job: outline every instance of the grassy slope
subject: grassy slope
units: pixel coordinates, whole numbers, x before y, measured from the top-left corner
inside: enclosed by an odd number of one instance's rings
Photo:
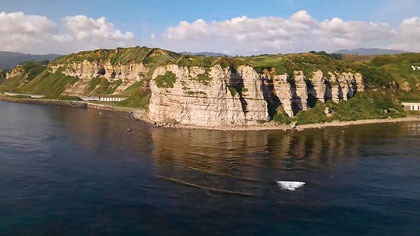
[[[144,63],[145,65],[154,64],[165,64],[176,58],[180,56],[180,54],[160,49],[155,48],[137,47],[131,48],[103,49],[91,51],[85,51],[68,55],[66,56],[59,57],[52,61],[51,64],[67,64],[73,62],[80,62],[86,60],[91,62],[102,61],[100,62],[110,61],[111,65],[124,64],[128,64],[132,62],[139,63]]]
[[[277,75],[288,73],[289,75],[293,75],[293,71],[302,70],[307,77],[310,77],[312,73],[317,70],[321,70],[327,77],[329,71],[343,72],[352,71],[351,63],[347,61],[334,59],[333,57],[327,55],[312,53],[301,53],[297,54],[273,55],[266,55],[247,57],[241,58],[247,63],[256,69],[257,72],[262,73],[266,68],[269,72],[273,69]]]

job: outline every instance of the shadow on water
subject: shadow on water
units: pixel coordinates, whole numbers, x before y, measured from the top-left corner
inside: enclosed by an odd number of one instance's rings
[[[382,124],[283,132],[233,132],[153,128],[141,122],[127,118],[127,114],[67,108],[33,106],[0,102],[0,232],[7,234],[72,234],[176,235],[195,234],[263,234],[267,235],[294,234],[324,235],[338,232],[345,234],[397,233],[403,230],[409,234],[417,232],[417,222],[420,217],[420,123]],[[294,192],[281,190],[276,184],[276,180],[294,180],[307,182],[306,186]]]

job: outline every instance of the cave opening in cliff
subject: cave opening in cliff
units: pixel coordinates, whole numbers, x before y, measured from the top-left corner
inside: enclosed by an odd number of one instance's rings
[[[309,108],[313,108],[315,105],[317,101],[317,98],[313,95],[309,93],[308,95],[307,104]]]
[[[103,68],[102,68],[98,70],[97,74],[100,75],[105,75],[106,73],[105,69]]]

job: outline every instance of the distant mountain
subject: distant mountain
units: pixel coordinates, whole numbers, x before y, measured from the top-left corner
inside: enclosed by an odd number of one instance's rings
[[[6,69],[11,68],[23,62],[28,61],[33,61],[46,60],[50,61],[57,57],[62,55],[54,54],[40,55],[36,55],[28,54],[14,52],[0,51],[0,69]]]
[[[343,49],[333,52],[336,54],[341,54],[360,55],[385,55],[396,54],[407,53],[407,51],[397,50],[386,49],[372,48],[359,48],[357,49]]]
[[[199,52],[195,53],[191,52],[181,52],[180,54],[194,55],[199,56],[214,57],[229,56],[227,55],[222,53],[206,52]]]

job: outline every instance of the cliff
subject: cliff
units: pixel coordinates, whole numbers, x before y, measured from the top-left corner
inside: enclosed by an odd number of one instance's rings
[[[318,70],[313,72],[311,77],[308,80],[302,71],[294,71],[294,77],[290,78],[288,74],[278,75],[273,76],[272,80],[273,86],[273,95],[278,98],[282,107],[289,117],[294,117],[299,111],[308,109],[313,107],[317,101],[324,103],[328,100],[331,100],[337,103],[341,101],[346,100],[354,96],[358,92],[363,92],[365,86],[363,82],[363,76],[359,73],[343,73],[341,74],[330,72],[329,73],[330,78],[325,77],[322,71]]]
[[[235,74],[229,67],[222,68],[219,64],[207,69],[200,67],[182,67],[175,65],[166,65],[168,66],[159,67],[155,70],[151,84],[151,89],[152,93],[149,108],[149,116],[151,120],[158,122],[174,122],[182,124],[206,126],[221,126],[228,125],[239,126],[253,124],[257,124],[258,121],[268,121],[269,118],[267,108],[267,104],[265,100],[261,89],[262,83],[258,74],[250,66],[239,66]]]
[[[21,93],[41,94],[54,99],[71,99],[77,96],[121,96],[129,99],[116,105],[146,108],[149,119],[159,124],[165,123],[211,127],[256,125],[272,120],[283,123],[301,119],[304,114],[319,112],[318,116],[327,116],[332,119],[346,119],[335,114],[351,115],[336,109],[348,110],[353,108],[340,105],[360,94],[368,94],[363,96],[358,96],[358,100],[369,98],[370,91],[393,91],[395,94],[390,103],[382,104],[371,111],[372,117],[386,117],[388,109],[398,103],[397,96],[417,96],[418,86],[417,78],[406,75],[400,80],[382,67],[384,59],[378,61],[372,60],[372,64],[350,62],[336,59],[330,56],[311,53],[282,55],[269,55],[239,58],[217,57],[207,57],[188,55],[182,55],[160,49],[154,49],[142,47],[135,48],[87,51],[60,57],[46,65],[42,63],[26,63],[16,67],[7,74],[7,80],[0,83],[0,90]],[[411,56],[407,61],[416,61]],[[378,103],[382,99],[378,94]],[[375,106],[371,103],[364,103],[370,106]]]
[[[137,63],[131,62],[128,64],[122,64],[112,65],[110,61],[98,62],[91,62],[86,60],[79,62],[72,62],[68,64],[55,64],[50,66],[51,73],[55,73],[61,68],[64,69],[60,72],[65,75],[78,78],[77,82],[66,87],[62,95],[77,96],[84,96],[105,94],[116,95],[120,95],[129,87],[142,80],[149,70],[143,63]],[[101,86],[101,82],[92,82],[93,77],[94,78],[105,81],[111,89],[100,91]]]
[[[17,65],[17,66],[13,68],[10,72],[6,73],[6,79],[8,79],[14,77],[22,76],[24,73],[24,69],[22,65]]]

